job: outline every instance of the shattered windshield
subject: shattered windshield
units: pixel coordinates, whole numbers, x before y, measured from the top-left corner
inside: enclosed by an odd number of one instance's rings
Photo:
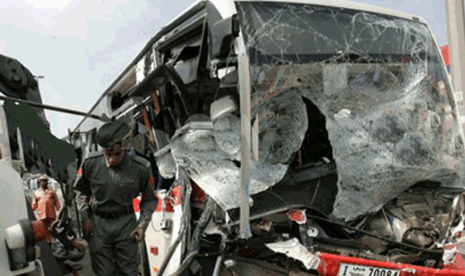
[[[442,186],[463,188],[464,144],[460,133],[456,109],[448,79],[436,46],[426,25],[412,20],[353,10],[301,4],[262,2],[238,2],[237,7],[249,56],[252,91],[252,118],[259,118],[259,150],[260,161],[266,164],[290,164],[304,141],[316,133],[306,132],[313,115],[308,112],[309,102],[324,116],[328,139],[332,149],[332,156],[321,156],[336,163],[338,176],[338,191],[333,208],[333,215],[341,219],[350,220],[364,214],[378,210],[388,201],[416,183],[427,180],[439,182]],[[303,144],[310,149],[313,144]]]

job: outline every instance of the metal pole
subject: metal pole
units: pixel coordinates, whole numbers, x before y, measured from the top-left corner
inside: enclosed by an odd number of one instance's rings
[[[110,122],[111,120],[105,117],[92,114],[75,110],[54,106],[49,105],[31,101],[15,98],[13,98],[5,96],[0,95],[0,100],[9,100],[13,101],[27,104],[33,107],[36,107],[55,111],[77,115],[94,118],[105,122]]]
[[[243,239],[248,239],[251,235],[249,217],[250,219],[249,194],[250,172],[251,144],[251,105],[250,100],[251,94],[249,66],[248,58],[242,36],[239,36],[235,41],[235,50],[236,48],[238,53],[239,75],[240,103],[241,125],[241,174],[240,197],[240,237]]]
[[[220,256],[218,256],[216,261],[215,264],[214,270],[212,274],[212,276],[219,276],[220,271],[221,271],[222,258],[221,254]]]
[[[463,100],[463,96],[465,76],[465,63],[463,62],[465,59],[465,29],[464,8],[464,4],[463,0],[445,0],[447,25],[448,31],[448,38],[450,51],[451,69],[451,79],[455,94],[455,98],[461,118],[462,125],[462,129],[464,129],[465,115],[465,105]]]

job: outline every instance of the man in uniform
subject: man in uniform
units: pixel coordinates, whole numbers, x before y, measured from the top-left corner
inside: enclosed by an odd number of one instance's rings
[[[97,143],[103,148],[103,153],[90,154],[84,161],[78,172],[78,177],[75,183],[76,199],[82,220],[83,234],[89,245],[93,272],[98,276],[105,275],[123,275],[132,276],[137,275],[137,268],[139,263],[138,242],[142,241],[156,204],[155,196],[152,186],[153,179],[149,162],[140,157],[127,154],[122,145],[122,140],[126,137],[130,130],[129,126],[122,122],[114,122],[103,125],[96,134]],[[133,207],[133,199],[137,196],[142,193],[140,205],[140,217],[137,222]]]

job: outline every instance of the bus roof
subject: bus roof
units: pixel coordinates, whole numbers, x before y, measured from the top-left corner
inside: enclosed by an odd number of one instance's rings
[[[252,0],[254,1],[246,0],[233,0],[236,2],[266,2],[289,3],[295,3],[317,5],[321,6],[338,7],[348,9],[352,9],[388,15],[404,18],[406,19],[419,21],[423,23],[427,23],[424,19],[418,16],[402,12],[397,11],[389,8],[356,2],[343,0]],[[215,2],[220,3],[225,0],[211,0],[209,1],[215,3]]]

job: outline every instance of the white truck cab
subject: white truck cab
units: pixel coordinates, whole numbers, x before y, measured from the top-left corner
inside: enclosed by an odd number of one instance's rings
[[[3,106],[0,106],[0,172],[0,207],[1,211],[0,216],[0,275],[5,276],[19,275],[30,272],[35,271],[36,275],[44,275],[42,267],[40,262],[37,258],[34,239],[34,231],[28,217],[27,208],[22,182],[20,175],[14,168],[10,148],[8,130],[6,116]]]

